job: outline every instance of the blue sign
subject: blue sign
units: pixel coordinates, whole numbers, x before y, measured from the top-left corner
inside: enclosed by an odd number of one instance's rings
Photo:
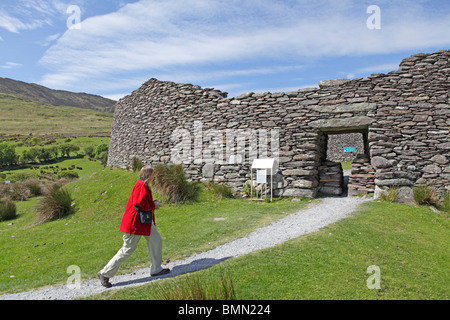
[[[344,147],[344,152],[347,153],[351,153],[355,152],[355,147]]]

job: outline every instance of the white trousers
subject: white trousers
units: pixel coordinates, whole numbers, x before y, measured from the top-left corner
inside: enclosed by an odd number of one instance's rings
[[[152,222],[151,232],[151,236],[143,236],[125,233],[123,236],[124,243],[122,248],[117,253],[100,272],[104,277],[111,278],[115,276],[119,269],[122,263],[126,261],[137,248],[141,237],[146,239],[149,257],[150,257],[151,265],[150,273],[154,274],[162,271],[162,239],[154,224]]]

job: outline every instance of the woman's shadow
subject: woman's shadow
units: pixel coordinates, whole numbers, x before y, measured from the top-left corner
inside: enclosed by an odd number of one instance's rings
[[[196,260],[185,264],[173,267],[170,273],[160,276],[150,276],[138,279],[126,281],[119,282],[114,284],[113,288],[142,284],[157,280],[175,277],[179,275],[197,271],[200,270],[205,269],[220,263],[228,259],[232,258],[231,256],[220,259],[206,258]]]

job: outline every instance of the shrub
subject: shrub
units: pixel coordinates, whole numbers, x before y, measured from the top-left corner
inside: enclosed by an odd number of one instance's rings
[[[97,146],[95,153],[97,158],[104,152],[108,153],[109,151],[109,146],[106,144],[99,144],[101,145]]]
[[[91,145],[92,146],[88,146],[84,148],[84,153],[90,158],[94,158],[95,156],[95,147]]]
[[[10,180],[12,182],[21,182],[38,178],[38,174],[34,172],[18,172],[7,175],[7,179]]]
[[[22,183],[12,183],[14,184],[10,184],[9,197],[10,195],[11,200],[18,201],[26,201],[30,196],[31,198],[31,192],[29,188]]]
[[[17,213],[16,206],[14,202],[10,200],[1,200],[0,198],[0,222],[3,221],[8,221],[17,218]]]
[[[198,184],[194,182],[188,182],[185,175],[182,165],[159,165],[154,168],[155,175],[153,184],[159,194],[165,197],[167,201],[174,202],[182,202],[190,200],[196,200],[200,190],[200,188]]]
[[[42,191],[42,186],[41,182],[35,179],[24,182],[24,184],[30,191],[32,196],[41,196],[43,192]]]
[[[37,223],[45,223],[45,222],[63,218],[73,213],[72,198],[69,192],[65,190],[58,184],[53,184],[49,189],[47,195],[42,198],[37,207],[37,215],[38,213]]]
[[[431,186],[427,185],[423,185],[421,186],[415,186],[413,189],[414,198],[417,204],[420,205],[432,205],[437,203],[436,190]]]
[[[57,177],[60,179],[66,178],[67,179],[77,179],[79,178],[79,174],[77,172],[70,170],[66,171],[62,171],[59,173],[58,173]]]
[[[133,172],[136,172],[141,170],[143,166],[143,164],[141,160],[139,158],[135,157],[132,160],[132,168]]]
[[[225,184],[221,184],[211,181],[207,184],[206,188],[215,194],[215,196],[226,198],[232,198],[233,196],[233,192],[231,187]]]

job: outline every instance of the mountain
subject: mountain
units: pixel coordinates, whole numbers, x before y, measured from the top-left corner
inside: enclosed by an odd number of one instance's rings
[[[37,84],[32,84],[20,81],[0,77],[0,93],[10,94],[18,97],[25,98],[56,106],[68,106],[94,110],[112,113],[114,113],[114,110],[116,101],[99,96],[83,93],[76,93],[50,89]]]

